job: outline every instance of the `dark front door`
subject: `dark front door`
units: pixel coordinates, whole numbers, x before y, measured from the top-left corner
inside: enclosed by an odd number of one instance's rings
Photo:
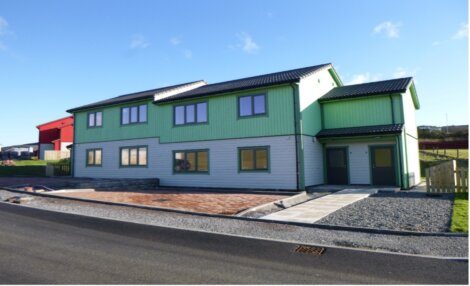
[[[347,152],[347,148],[326,148],[327,166],[327,178],[328,184],[343,185],[348,184],[348,171]]]
[[[396,186],[396,180],[394,148],[393,146],[375,146],[371,148],[372,177],[372,185],[379,185]]]

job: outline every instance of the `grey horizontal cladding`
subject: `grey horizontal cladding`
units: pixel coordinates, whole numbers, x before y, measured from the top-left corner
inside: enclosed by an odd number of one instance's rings
[[[362,126],[358,127],[349,127],[343,128],[325,129],[321,130],[316,136],[318,138],[343,137],[357,136],[378,135],[396,134],[400,134],[403,128],[403,124],[391,124],[387,125]]]
[[[152,99],[156,93],[164,92],[170,90],[179,88],[188,85],[190,85],[201,81],[195,81],[191,82],[169,86],[139,92],[127,94],[100,101],[67,110],[67,112],[71,113],[87,109],[100,107],[118,104],[135,101],[148,99]]]
[[[76,161],[75,170],[77,177],[114,178],[160,178],[160,185],[167,186],[205,187],[236,188],[296,189],[295,141],[293,136],[278,136],[276,137],[266,137],[238,139],[159,144],[159,139],[155,138],[119,141],[112,141],[97,143],[90,143],[78,144],[76,148]],[[173,150],[189,150],[192,149],[209,149],[209,174],[178,174],[173,172]],[[252,146],[270,146],[270,172],[238,172],[238,147],[249,147]],[[119,168],[119,147],[131,145],[148,145],[148,168]],[[85,167],[85,150],[89,148],[103,148],[103,167]]]
[[[290,70],[245,78],[205,85],[186,92],[181,93],[158,100],[154,103],[162,103],[205,96],[232,92],[258,88],[289,83],[298,81],[302,78],[323,68],[331,67],[330,63],[313,66]]]
[[[318,102],[325,102],[327,101],[344,99],[360,97],[394,93],[404,93],[412,81],[412,77],[406,77],[408,78],[403,78],[381,81],[365,83],[361,84],[349,85],[345,85],[340,87],[336,87],[331,90],[320,98]]]

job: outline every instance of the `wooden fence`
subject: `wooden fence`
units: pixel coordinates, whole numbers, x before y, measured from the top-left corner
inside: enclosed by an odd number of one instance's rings
[[[59,151],[57,150],[47,150],[45,151],[44,152],[44,160],[49,161],[59,160],[63,159],[70,158],[70,151],[68,150]]]
[[[434,193],[445,193],[464,192],[468,192],[468,168],[458,167],[456,160],[451,160],[432,167],[426,169],[426,186],[427,192]]]
[[[46,167],[46,176],[50,176],[48,177],[55,176],[70,176],[71,174],[71,165],[68,163],[48,163]]]

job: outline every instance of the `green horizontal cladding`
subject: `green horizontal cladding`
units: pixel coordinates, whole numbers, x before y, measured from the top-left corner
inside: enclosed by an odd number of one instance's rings
[[[326,102],[322,103],[323,111],[323,124],[324,129],[379,125],[398,123],[403,123],[403,115],[401,101],[401,95],[395,95],[371,96],[367,97]]]
[[[155,137],[157,136],[157,106],[153,105],[151,100],[146,100],[144,101],[139,101],[93,109],[74,113],[75,127],[75,143],[85,143],[107,141],[121,140],[142,138]],[[147,122],[125,125],[121,125],[121,119],[120,117],[121,107],[140,105],[143,104],[147,104]],[[103,123],[102,127],[87,128],[87,113],[95,111],[103,111]]]
[[[253,137],[288,135],[294,134],[293,113],[293,98],[292,87],[288,85],[274,87],[220,95],[157,105],[153,104],[151,100],[139,101],[86,110],[75,113],[75,143],[85,143],[159,137],[161,143],[166,143],[211,140]],[[196,102],[208,102],[208,123],[174,126],[173,121],[173,107],[182,104],[198,103]],[[243,95],[262,94],[266,94],[267,114],[253,117],[239,118],[238,113],[238,97]],[[139,105],[148,104],[147,122],[127,125],[121,125],[120,114],[122,107]],[[87,114],[94,111],[103,111],[103,127],[87,128]]]
[[[157,133],[160,138],[160,143],[167,143],[224,139],[254,137],[284,135],[294,134],[293,113],[294,112],[292,87],[288,85],[284,85],[263,89],[257,89],[243,92],[231,93],[197,99],[166,103],[158,105],[157,112],[158,116],[157,125]],[[208,102],[208,123],[198,124],[174,126],[173,121],[173,107],[177,105],[184,104],[198,103],[199,102]],[[244,95],[262,94],[266,94],[267,110],[267,114],[257,116],[242,118],[238,117],[238,97]]]

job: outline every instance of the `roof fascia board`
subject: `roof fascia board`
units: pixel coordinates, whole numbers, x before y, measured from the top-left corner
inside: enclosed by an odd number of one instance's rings
[[[240,93],[255,92],[259,90],[263,90],[263,89],[280,87],[285,86],[290,86],[290,84],[295,83],[299,83],[299,80],[292,80],[294,81],[290,81],[283,83],[277,83],[273,85],[269,85],[252,88],[240,89],[235,90],[226,92],[216,93],[212,93],[199,95],[192,97],[182,98],[171,100],[155,101],[154,104],[159,105],[170,104],[182,102],[204,98],[233,95]]]
[[[207,82],[206,82],[202,80],[190,84],[184,85],[180,87],[167,90],[163,92],[159,92],[154,94],[154,101],[157,101],[174,95],[188,91],[195,89],[202,86],[207,85]]]

